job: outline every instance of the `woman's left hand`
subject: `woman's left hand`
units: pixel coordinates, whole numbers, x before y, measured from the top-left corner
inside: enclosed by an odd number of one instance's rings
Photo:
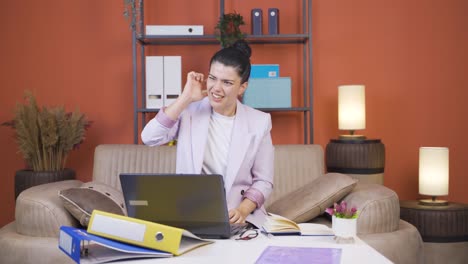
[[[229,214],[230,222],[231,224],[236,223],[245,223],[246,216],[244,216],[239,208],[237,208],[229,210]]]
[[[245,223],[247,216],[256,209],[256,204],[250,200],[248,199],[242,199],[244,200],[240,203],[238,207],[233,209],[229,210],[229,213],[230,223]]]

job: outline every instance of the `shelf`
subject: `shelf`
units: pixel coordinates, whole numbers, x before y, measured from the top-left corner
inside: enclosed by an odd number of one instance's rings
[[[255,108],[255,109],[266,112],[309,112],[310,110],[309,108],[305,107],[294,107],[290,108]],[[160,111],[160,108],[150,109],[144,108],[140,108],[136,110],[138,111],[136,112],[143,113],[156,113]]]
[[[199,36],[191,35],[144,35],[137,38],[138,42],[143,45],[209,45],[207,44],[219,45],[219,41],[217,40],[215,35],[197,35]],[[308,40],[309,36],[306,34],[279,34],[277,35],[246,35],[246,42],[254,44],[276,44],[280,43],[284,44],[291,43],[291,44],[304,43]]]
[[[189,50],[196,46],[210,45],[219,48],[221,45],[215,33],[203,35],[145,35],[144,4],[145,0],[133,1],[137,12],[132,14],[132,49],[133,98],[134,106],[133,110],[134,120],[134,142],[136,145],[139,141],[139,130],[146,125],[148,115],[159,112],[161,108],[153,109],[149,109],[145,108],[145,87],[146,83],[145,68],[145,62],[146,50],[150,46],[156,46],[151,49],[152,53],[157,50],[162,46],[180,46],[185,50]],[[245,34],[245,40],[250,44],[258,45],[269,44],[277,44],[296,45],[302,47],[302,60],[297,56],[297,60],[302,62],[302,69],[298,69],[302,74],[302,95],[303,101],[296,103],[301,107],[277,108],[254,108],[258,110],[271,113],[296,113],[303,116],[303,128],[304,144],[313,143],[313,114],[312,59],[312,0],[302,0],[302,26],[298,29],[297,34],[281,34],[271,35],[267,34],[259,35]],[[222,16],[225,10],[225,0],[218,0],[219,4],[219,15]]]
[[[305,107],[294,107],[290,108],[254,108],[256,109],[265,112],[308,112],[310,111],[309,108]]]

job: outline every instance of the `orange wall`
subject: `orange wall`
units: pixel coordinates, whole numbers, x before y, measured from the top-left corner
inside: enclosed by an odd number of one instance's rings
[[[462,100],[468,97],[468,78],[465,73],[468,59],[468,38],[466,13],[468,2],[461,0],[402,0],[384,1],[362,0],[313,0],[314,142],[323,145],[340,133],[337,128],[337,85],[361,82],[366,85],[367,109],[367,129],[361,132],[371,138],[381,138],[386,146],[385,185],[395,190],[402,199],[417,199],[418,147],[423,146],[446,146],[450,148],[450,200],[468,203],[468,195],[462,188],[468,184],[463,165],[468,155],[468,142],[462,133],[468,129]],[[0,121],[11,120],[16,102],[21,101],[24,89],[32,90],[41,105],[64,105],[69,111],[77,107],[94,121],[84,144],[70,155],[68,166],[75,169],[81,181],[91,180],[93,150],[96,145],[106,143],[132,143],[133,136],[131,56],[131,40],[127,22],[122,18],[123,1],[105,0],[59,1],[16,0],[3,3],[0,12],[0,31],[2,38],[0,49]],[[183,7],[165,1],[150,1],[146,4],[149,23],[174,23],[204,24],[206,33],[212,33],[219,7],[216,0],[187,1],[187,6]],[[15,171],[24,166],[9,128],[0,127],[0,165],[2,169],[0,188],[0,227],[14,219],[13,181]],[[301,74],[300,47],[292,45],[255,45],[252,59],[254,63],[281,63],[281,76],[292,76],[294,86],[300,86]],[[245,1],[226,0],[226,9],[239,11],[249,22],[250,8],[261,7],[264,11],[264,21],[267,7],[280,7],[281,33],[294,33],[300,31],[300,1],[263,0]],[[198,46],[189,49],[185,46],[152,48],[148,54],[182,54],[184,73],[191,69],[206,72],[209,58],[216,46]],[[302,143],[301,114],[274,114],[273,140],[277,144]],[[298,88],[293,91],[293,105],[299,105],[302,99]],[[251,30],[248,24],[244,30]]]

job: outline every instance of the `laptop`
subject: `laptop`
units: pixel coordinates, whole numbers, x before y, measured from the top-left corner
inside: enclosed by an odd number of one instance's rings
[[[229,238],[233,235],[240,232],[245,225],[230,225],[226,200],[223,177],[216,174],[207,175],[201,174],[175,174],[121,173],[120,178],[121,185],[127,209],[128,216],[140,219],[185,229],[202,238]]]

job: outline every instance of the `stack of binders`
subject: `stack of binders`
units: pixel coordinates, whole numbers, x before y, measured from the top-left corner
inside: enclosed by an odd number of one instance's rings
[[[66,226],[60,227],[59,242],[59,248],[77,263],[103,263],[118,260],[140,258],[156,258],[177,256],[199,247],[213,242],[198,237],[186,230],[129,217],[118,215],[97,210],[94,210],[91,217],[87,230]]]
[[[279,77],[279,64],[253,64],[251,68],[251,73],[248,85],[243,97],[243,103],[254,108],[287,108],[291,107],[291,77]]]

